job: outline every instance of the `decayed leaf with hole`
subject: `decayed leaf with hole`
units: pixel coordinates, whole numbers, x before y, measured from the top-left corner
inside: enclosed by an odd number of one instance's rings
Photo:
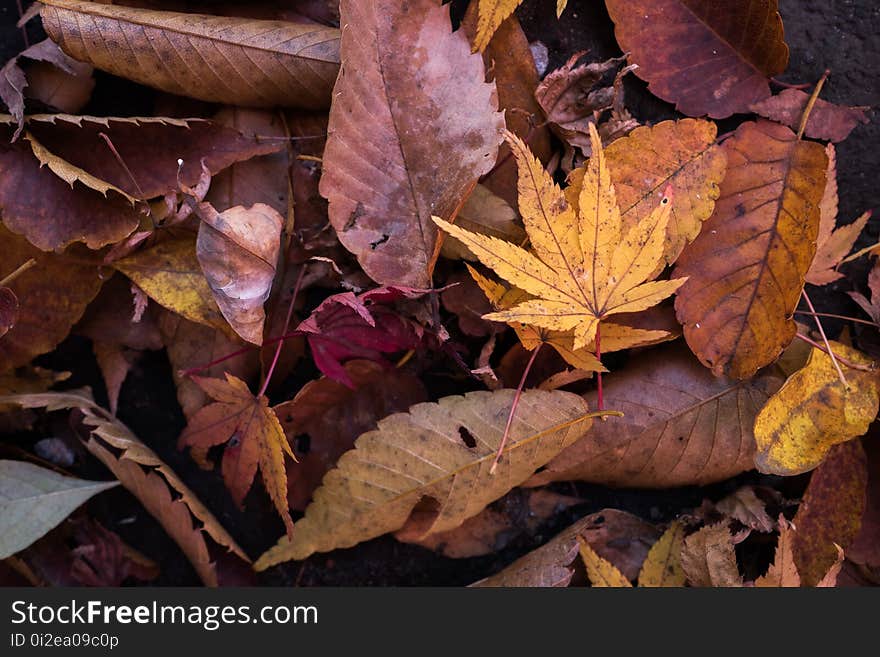
[[[0,397],[0,403],[15,403],[27,408],[44,408],[48,411],[78,408],[84,415],[83,423],[91,432],[84,444],[87,449],[107,466],[123,486],[133,494],[156,519],[186,555],[205,585],[217,586],[217,573],[208,550],[206,536],[247,563],[248,558],[213,515],[183,482],[157,455],[117,419],[107,419],[106,412],[95,405],[87,390],[75,390],[61,393],[28,394]]]
[[[651,548],[639,573],[638,582],[639,587],[683,587],[686,582],[686,577],[681,565],[681,555],[684,539],[684,526],[678,522],[673,522],[660,538]]]
[[[485,235],[489,235],[508,242],[521,243],[527,238],[525,232],[519,224],[517,212],[505,201],[491,192],[483,184],[478,184],[457,215],[456,224],[466,230]],[[460,242],[452,237],[443,241],[440,254],[447,258],[456,259],[476,260],[475,256]]]
[[[238,205],[219,214],[211,204],[202,202],[196,211],[201,219],[196,244],[196,256],[221,312],[238,335],[247,341],[258,345],[262,344],[265,313],[263,306],[270,294],[275,275],[281,243],[281,234],[284,218],[272,207],[260,202],[248,208]]]
[[[54,471],[21,461],[0,460],[0,559],[4,559],[27,547],[56,526],[78,507],[91,497],[119,484],[115,481],[107,482],[88,481],[60,474]]]
[[[478,16],[476,34],[473,40],[473,47],[475,51],[483,52],[489,44],[494,34],[506,19],[511,16],[522,0],[477,0]]]
[[[593,587],[600,587],[631,588],[632,584],[614,565],[597,554],[583,537],[578,536],[579,552],[587,571],[588,576]]]
[[[648,82],[650,91],[664,100],[675,103],[678,110],[687,115],[725,118],[735,113],[746,113],[754,103],[770,96],[769,79],[785,70],[789,54],[784,38],[782,19],[779,14],[777,0],[605,0],[608,11],[615,24],[615,35],[622,50],[629,53],[629,62],[639,65],[635,74]]]
[[[435,520],[425,526],[425,535],[453,529],[523,481],[565,447],[584,434],[592,422],[582,398],[563,392],[526,391],[521,397],[496,474],[488,474],[504,433],[514,390],[500,390],[492,393],[476,392],[443,398],[437,403],[416,404],[408,413],[394,414],[380,421],[376,430],[363,434],[325,477],[304,517],[296,523],[291,539],[285,538],[259,558],[257,569],[263,569],[286,560],[303,559],[312,554],[348,546],[402,528],[414,507],[423,499],[437,500]],[[468,448],[466,438],[476,446]]]
[[[530,479],[528,485],[543,485],[552,481],[581,480],[607,485],[629,487],[666,488],[685,485],[703,485],[728,478],[754,467],[755,440],[752,431],[753,420],[768,398],[782,383],[782,378],[770,372],[746,381],[715,378],[679,343],[641,355],[632,367],[605,376],[604,395],[606,407],[622,411],[624,416],[596,424],[589,434],[550,462],[547,468]],[[596,401],[595,392],[586,396],[591,407]]]
[[[793,521],[796,530],[792,543],[793,558],[805,586],[816,586],[836,563],[839,549],[846,550],[858,534],[866,504],[866,489],[868,481],[867,458],[859,440],[833,446],[825,460],[815,470]]]
[[[819,349],[813,348],[805,366],[789,378],[779,391],[770,398],[755,419],[754,431],[757,443],[756,466],[762,472],[788,476],[811,470],[819,464],[833,445],[850,440],[864,434],[877,415],[880,402],[877,373],[849,368],[838,361],[849,388],[845,388],[829,355]],[[874,365],[872,360],[853,348],[831,341],[832,352],[850,362],[866,367]]]
[[[728,157],[727,171],[713,214],[704,224],[700,235],[680,255],[673,275],[689,277],[676,298],[676,309],[687,343],[704,364],[718,374],[744,379],[775,360],[794,337],[797,328],[791,317],[799,301],[805,277],[814,256],[819,220],[819,206],[824,190],[827,159],[819,143],[800,141],[789,128],[765,121],[743,123],[723,145]]]
[[[114,267],[124,274],[157,303],[189,320],[229,332],[229,326],[213,298],[213,294],[197,258],[195,240],[190,236],[180,236],[158,242],[127,257],[112,263]]]
[[[0,223],[0,280],[34,257],[36,264],[13,280],[8,287],[18,299],[18,309],[15,325],[0,338],[0,372],[28,363],[34,356],[51,351],[66,337],[74,323],[80,318],[89,302],[96,296],[101,286],[97,265],[89,266],[84,256],[81,260],[70,253],[44,253],[35,248],[22,237],[12,234]]]
[[[806,282],[816,285],[825,285],[844,277],[835,269],[849,253],[871,216],[871,211],[866,212],[849,224],[834,228],[838,213],[838,188],[836,170],[836,154],[834,144],[827,144],[826,149],[828,164],[826,172],[826,186],[820,205],[820,219],[817,238],[817,251],[806,277]]]
[[[837,142],[844,141],[857,125],[870,123],[866,113],[867,107],[849,107],[834,104],[817,97],[803,133],[809,138]],[[786,125],[794,130],[798,129],[810,96],[809,94],[798,89],[784,89],[779,94],[752,104],[749,110],[764,117]]]
[[[340,6],[341,21],[359,26],[342,34],[342,67],[334,92],[319,191],[329,200],[329,216],[342,244],[357,257],[366,274],[381,284],[430,287],[429,267],[438,234],[430,215],[449,218],[472,184],[493,167],[505,120],[498,109],[495,85],[484,83],[485,73],[481,56],[472,52],[463,31],[451,32],[448,6],[441,6],[438,0],[414,0],[404,5],[393,0],[378,0],[372,3],[344,0]]]
[[[498,94],[499,109],[505,111],[505,122],[507,129],[528,142],[532,151],[541,161],[548,162],[552,154],[550,132],[547,126],[541,124],[541,108],[534,95],[539,82],[539,74],[529,41],[516,17],[512,14],[500,24],[482,54],[488,78],[494,80]],[[481,183],[512,206],[517,208],[517,167],[506,144],[502,144],[499,150],[496,165]],[[472,44],[476,41],[480,10],[478,2],[470,2],[460,27],[469,37]]]
[[[303,386],[293,399],[275,406],[274,410],[292,445],[299,461],[288,482],[288,498],[291,508],[303,511],[326,473],[333,468],[341,455],[353,447],[356,437],[374,428],[379,420],[393,413],[406,411],[410,406],[427,400],[427,392],[419,379],[411,374],[367,360],[351,360],[344,365],[351,387],[327,377],[312,381]],[[308,449],[304,450],[298,447],[297,436],[309,436]]]
[[[199,410],[191,419],[179,439],[179,447],[192,446],[203,450],[225,443],[222,465],[224,480],[236,503],[241,507],[258,468],[268,493],[290,533],[293,526],[287,503],[287,482],[285,455],[296,459],[275,413],[269,406],[267,397],[252,394],[246,383],[227,373],[225,380],[197,377],[192,378],[215,402]]]
[[[681,555],[681,566],[687,577],[688,584],[695,587],[742,587],[742,578],[738,569],[732,535],[726,525],[722,523],[704,527],[684,540]]]
[[[41,12],[43,26],[50,37],[69,55],[105,71],[167,92],[212,102],[255,107],[283,106],[322,110],[330,105],[331,90],[338,71],[339,55],[339,30],[312,23],[300,23],[179,13],[72,0],[45,0]]]
[[[177,390],[177,398],[186,418],[190,420],[197,411],[209,403],[210,398],[191,378],[180,372],[193,368],[205,366],[220,358],[242,350],[244,342],[218,329],[190,321],[172,312],[163,310],[159,317],[159,326],[173,370],[173,375]],[[221,378],[227,372],[244,381],[249,381],[260,371],[257,350],[248,350],[233,357],[199,371],[200,376],[211,378]]]
[[[569,507],[584,503],[583,499],[563,495],[542,489],[528,490],[516,488],[455,529],[422,536],[424,523],[433,521],[433,514],[430,508],[414,510],[404,527],[393,534],[398,541],[420,545],[449,558],[467,558],[485,555],[500,551],[524,534],[534,535],[541,525]]]
[[[515,561],[498,573],[474,583],[474,587],[566,587],[570,584],[579,550],[578,537],[584,538],[600,557],[616,565],[626,579],[635,579],[649,551],[649,546],[658,539],[660,532],[652,525],[629,513],[613,509],[604,509],[579,520],[558,534],[547,543]]]
[[[615,314],[644,310],[655,305],[678,289],[685,280],[645,282],[661,258],[670,208],[667,197],[649,215],[625,232],[595,126],[589,125],[595,151],[586,173],[577,211],[570,207],[563,194],[523,142],[513,135],[507,137],[518,163],[520,211],[536,255],[519,247],[494,238],[468,232],[437,217],[434,221],[451,235],[464,243],[483,263],[512,284],[535,297],[508,310],[492,313],[484,318],[511,323],[518,322],[558,331],[574,331],[573,349],[577,350],[588,345],[594,338],[600,320]]]
[[[664,121],[655,125],[638,127],[628,135],[612,142],[604,151],[625,227],[634,226],[655,207],[662,198],[666,187],[671,185],[675,193],[671,209],[664,249],[664,263],[672,264],[686,245],[696,238],[704,222],[712,215],[726,171],[727,157],[724,149],[715,143],[718,128],[712,121],[686,119],[677,121]],[[571,173],[566,195],[570,203],[576,204],[584,173],[582,168]]]

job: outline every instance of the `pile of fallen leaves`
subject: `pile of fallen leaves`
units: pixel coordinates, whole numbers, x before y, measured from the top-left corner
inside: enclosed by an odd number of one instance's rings
[[[187,2],[42,0],[22,20],[40,19],[48,39],[30,46],[0,69],[0,96],[10,112],[0,119],[0,429],[7,437],[0,466],[0,576],[40,584],[112,585],[156,578],[158,565],[90,515],[87,500],[118,484],[127,489],[173,540],[207,586],[236,580],[234,573],[306,558],[388,534],[455,559],[492,553],[581,502],[556,481],[651,489],[709,485],[754,469],[766,475],[661,524],[610,508],[587,516],[477,585],[710,586],[835,586],[840,574],[875,583],[880,572],[877,447],[867,455],[860,439],[878,414],[878,376],[869,346],[880,322],[880,265],[849,292],[867,315],[848,319],[855,329],[830,340],[808,294],[845,278],[840,265],[880,252],[877,246],[850,254],[871,214],[838,225],[835,145],[867,118],[865,109],[833,105],[819,97],[825,79],[771,93],[789,60],[776,0],[605,0],[624,57],[599,62],[580,52],[541,79],[534,54],[514,15],[518,0],[472,0],[457,30],[440,0],[341,0],[210,4],[215,15],[193,15]],[[176,440],[196,464],[222,480],[236,506],[274,508],[281,522],[264,526],[265,553],[249,555],[236,543],[242,529],[222,524],[193,488],[117,418],[121,387],[145,350],[165,350],[187,426]],[[155,90],[157,114],[143,117],[81,115],[107,73]],[[105,385],[106,409],[87,388],[72,388],[45,360],[71,333],[89,339]],[[642,126],[627,109],[623,81],[634,74],[685,117]],[[813,471],[802,497],[786,495],[785,478]],[[107,468],[104,482],[75,476],[99,462]],[[714,119],[741,117],[735,130],[719,136]]]

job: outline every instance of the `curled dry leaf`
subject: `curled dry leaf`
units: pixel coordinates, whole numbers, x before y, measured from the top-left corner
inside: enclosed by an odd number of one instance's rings
[[[726,525],[722,523],[704,527],[684,540],[681,555],[681,566],[687,577],[688,584],[695,587],[742,587],[742,578],[738,569],[732,535]]]
[[[834,446],[823,463],[815,470],[793,521],[796,530],[792,543],[793,558],[805,586],[816,586],[838,561],[838,550],[846,550],[858,534],[866,504],[866,489],[868,481],[867,458],[859,440],[854,440],[847,443]]]
[[[107,466],[123,486],[133,494],[156,519],[189,559],[202,581],[209,586],[217,586],[217,573],[208,550],[207,535],[219,546],[233,553],[246,562],[248,558],[213,515],[173,471],[123,424],[95,405],[87,390],[7,396],[0,398],[1,403],[15,403],[27,408],[44,408],[48,411],[67,409],[79,409],[84,415],[83,422],[91,433],[84,443],[87,449]]]
[[[800,298],[806,274],[814,257],[819,221],[819,205],[824,191],[827,160],[823,149],[818,143],[801,141],[786,127],[765,121],[743,123],[723,145],[728,157],[728,168],[714,212],[695,241],[686,248],[678,260],[673,275],[689,278],[676,297],[676,309],[687,343],[701,361],[716,374],[745,379],[776,359],[797,333],[792,315]]]
[[[172,366],[174,379],[177,389],[177,398],[186,418],[190,421],[195,413],[209,402],[209,397],[190,376],[181,373],[192,368],[199,368],[235,352],[241,352],[245,343],[238,338],[230,336],[224,331],[187,320],[177,314],[162,309],[159,319],[159,327]],[[237,355],[198,371],[203,377],[220,378],[227,372],[239,379],[249,381],[260,371],[256,350],[245,350]]]
[[[462,241],[483,263],[512,284],[535,297],[508,310],[492,313],[484,318],[508,323],[519,322],[556,331],[574,331],[573,349],[578,350],[588,345],[595,337],[600,320],[615,314],[644,310],[655,305],[678,289],[685,280],[645,282],[661,259],[669,213],[669,198],[664,198],[652,212],[629,230],[624,230],[618,206],[596,129],[590,124],[594,151],[585,176],[577,210],[570,206],[562,192],[520,139],[509,134],[507,139],[518,161],[520,210],[535,254],[498,239],[468,232],[437,217],[433,220],[448,233]],[[606,244],[620,244],[616,250],[606,249]]]
[[[756,495],[754,486],[743,486],[721,500],[715,505],[715,509],[720,513],[739,522],[744,526],[756,531],[768,533],[776,529],[776,524],[767,512],[765,502]]]
[[[258,468],[267,491],[290,534],[293,524],[288,511],[285,454],[296,459],[275,413],[268,405],[268,400],[264,395],[256,396],[251,393],[246,383],[227,373],[225,380],[196,377],[192,378],[215,402],[199,410],[191,419],[179,439],[179,447],[192,446],[204,451],[216,445],[225,444],[222,466],[224,480],[236,503],[241,507]]]
[[[757,443],[756,466],[762,472],[788,476],[811,470],[819,464],[832,446],[863,435],[877,415],[880,404],[877,373],[849,368],[838,361],[849,386],[844,386],[829,355],[819,349],[813,348],[805,366],[790,377],[786,382],[767,402],[755,419],[754,431]],[[874,365],[870,358],[852,348],[831,340],[831,351],[850,362],[867,367]]]
[[[427,400],[427,393],[421,381],[413,375],[366,360],[350,360],[343,366],[353,388],[327,377],[312,381],[303,386],[293,399],[275,406],[274,410],[300,461],[288,481],[288,498],[291,508],[304,510],[325,474],[333,468],[341,455],[352,448],[357,437],[374,428],[379,420],[394,413],[406,411],[410,406]],[[301,448],[297,437],[308,436],[308,449]]]
[[[270,295],[278,261],[284,218],[272,207],[260,202],[248,208],[237,206],[219,213],[208,203],[200,203],[197,210],[201,219],[196,244],[196,255],[220,310],[237,334],[250,343],[262,345],[265,314],[263,306]]]
[[[0,559],[4,559],[26,548],[60,523],[78,507],[94,495],[118,485],[116,481],[106,482],[87,481],[60,474],[54,471],[22,461],[0,460]]]
[[[152,299],[162,306],[191,321],[230,332],[229,326],[214,299],[212,291],[197,259],[195,240],[190,236],[180,236],[162,240],[125,258],[112,263],[115,268],[124,274]]]
[[[717,378],[703,368],[682,345],[674,345],[641,355],[634,367],[605,376],[604,395],[606,406],[624,412],[623,418],[611,418],[594,426],[589,435],[566,450],[548,464],[547,468],[530,479],[528,485],[543,485],[552,481],[583,480],[606,485],[630,487],[665,488],[686,485],[703,485],[728,478],[754,467],[755,442],[752,427],[755,417],[768,398],[782,384],[782,379],[770,372],[746,381]],[[595,392],[586,396],[590,405],[595,402]]]
[[[3,249],[3,255],[0,261],[0,281],[33,257],[37,264],[16,277],[8,286],[18,299],[18,310],[15,325],[0,337],[0,372],[28,363],[34,356],[51,351],[65,338],[76,321],[80,318],[89,302],[96,296],[101,286],[97,265],[89,266],[71,253],[44,253],[36,249],[22,237],[12,234],[0,223],[0,243]]]
[[[834,142],[844,141],[857,125],[870,123],[865,111],[870,108],[841,106],[816,98],[803,134],[810,138]],[[784,89],[777,95],[765,99],[751,105],[750,111],[764,117],[788,126],[794,130],[798,129],[809,99],[810,95],[798,89]]]
[[[579,520],[545,544],[515,561],[500,572],[470,585],[478,587],[567,587],[575,574],[574,567],[579,550],[579,537],[585,540],[600,557],[614,564],[627,580],[636,578],[652,544],[656,541],[660,533],[654,526],[629,513],[613,509],[604,509]]]
[[[432,259],[438,234],[430,215],[449,218],[472,184],[492,168],[502,136],[503,114],[499,113],[495,85],[486,83],[481,56],[471,53],[467,38],[462,31],[452,33],[448,8],[435,0],[414,0],[404,5],[393,0],[365,3],[354,0],[343,0],[340,6],[341,22],[359,25],[357,30],[342,31],[342,67],[334,90],[320,190],[329,201],[330,220],[342,244],[357,257],[365,272],[378,283],[430,288]]]
[[[835,224],[838,213],[838,190],[836,170],[836,152],[833,144],[828,144],[825,149],[828,160],[828,167],[826,173],[826,186],[820,205],[820,219],[817,238],[817,248],[815,256],[806,277],[806,282],[816,285],[825,285],[844,277],[835,269],[849,253],[871,216],[871,212],[866,212],[850,224],[839,226],[835,231]]]
[[[424,523],[431,521],[433,515],[430,509],[414,510],[404,527],[393,534],[397,540],[423,546],[449,558],[467,558],[489,554],[501,550],[525,533],[532,534],[544,523],[566,508],[583,503],[582,499],[558,494],[544,489],[526,490],[516,488],[455,529],[422,536]]]
[[[171,93],[213,102],[255,107],[297,107],[322,110],[330,105],[330,93],[338,71],[339,55],[339,30],[315,24],[179,13],[73,0],[45,0],[40,15],[46,32],[68,54],[101,70]],[[168,66],[170,60],[183,65]]]
[[[650,91],[664,100],[675,103],[678,110],[687,115],[726,118],[732,114],[749,112],[752,104],[770,96],[769,79],[786,69],[789,53],[785,40],[777,0],[605,0],[608,11],[615,24],[615,35],[622,50],[629,53],[629,62],[639,65],[635,74],[648,82]]]
[[[683,587],[686,582],[686,577],[681,564],[681,553],[684,543],[684,525],[679,522],[673,522],[651,548],[639,572],[638,583],[639,587]]]
[[[712,121],[686,119],[677,121],[664,121],[653,126],[640,127],[606,147],[605,155],[625,227],[633,227],[654,209],[669,185],[675,194],[670,213],[662,266],[673,263],[687,244],[696,238],[706,220],[712,215],[726,171],[727,157],[723,148],[715,143],[718,128]],[[566,196],[575,207],[583,179],[584,169],[577,169],[570,176]]]
[[[478,184],[461,209],[455,223],[462,228],[471,232],[495,237],[508,242],[521,243],[526,239],[526,234],[519,223],[516,211],[504,200],[494,194],[482,184]],[[473,260],[477,259],[469,249],[455,238],[444,239],[440,254],[447,258]]]
[[[376,430],[363,434],[325,477],[304,517],[296,523],[292,538],[285,538],[259,558],[256,568],[263,569],[286,560],[306,558],[311,554],[349,546],[401,528],[415,507],[424,500],[435,500],[433,522],[425,523],[423,535],[451,530],[520,483],[584,433],[593,422],[583,399],[565,392],[526,391],[521,397],[496,474],[489,473],[507,424],[514,390],[501,390],[494,392],[473,392],[413,406],[408,413],[394,414],[380,421]]]

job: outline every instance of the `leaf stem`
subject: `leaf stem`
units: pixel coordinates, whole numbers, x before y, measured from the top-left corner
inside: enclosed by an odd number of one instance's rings
[[[825,346],[800,333],[796,333],[796,337],[806,343],[833,357],[850,369],[867,372],[875,373],[877,368],[852,362],[845,358],[838,355],[832,355]]]
[[[597,411],[604,411],[603,385],[602,374],[601,370],[597,372]],[[595,355],[597,360],[601,363],[601,353],[600,332],[601,322],[597,323],[595,339]],[[603,422],[606,416],[602,416]]]
[[[289,326],[295,301],[298,295],[307,265],[303,264],[297,277],[288,307],[284,324],[282,329],[282,333],[286,333]],[[266,373],[264,380],[257,397],[261,397],[265,394],[280,356],[284,341],[280,340],[277,343],[275,352],[269,368]]]
[[[517,407],[519,403],[527,377],[535,361],[537,355],[544,343],[539,343],[537,347],[533,350],[530,358],[523,372],[512,403],[503,435],[495,457],[489,471],[489,475],[494,475],[500,459],[502,455],[508,439]]]
[[[862,324],[876,327],[880,327],[878,324],[872,321],[862,319],[848,316],[829,313],[813,312],[801,310],[796,310],[795,313],[807,315],[815,317],[824,317],[849,321]]]
[[[862,256],[880,248],[880,242],[877,243],[859,250],[843,259],[835,268],[836,270],[842,265],[852,261]]]
[[[816,85],[805,107],[801,120],[796,139],[801,140],[807,125],[809,117],[811,113],[825,82],[830,74],[830,70],[826,69]]]
[[[25,262],[12,272],[1,280],[0,281],[0,287],[8,286],[10,284],[17,278],[36,264],[36,260],[32,258]]]
[[[830,357],[842,384],[848,389],[849,387],[842,370],[831,348],[823,327],[819,318],[815,314],[815,310],[811,301],[805,289],[802,290],[802,295],[808,306],[810,311],[814,314],[814,319],[817,326],[818,330],[827,349],[827,352]]]

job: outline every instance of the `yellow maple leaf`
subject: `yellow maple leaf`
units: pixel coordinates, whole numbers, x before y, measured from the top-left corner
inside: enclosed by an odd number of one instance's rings
[[[518,164],[519,208],[535,254],[499,239],[469,232],[434,216],[435,223],[467,246],[484,264],[510,283],[534,297],[511,308],[486,315],[486,319],[504,322],[519,322],[556,331],[574,331],[573,350],[584,348],[594,339],[599,321],[611,315],[645,310],[672,294],[686,279],[646,282],[662,258],[670,207],[670,191],[654,210],[624,234],[620,213],[598,134],[591,123],[590,128],[593,152],[585,174],[577,211],[568,204],[562,191],[522,141],[508,132],[507,140]]]

